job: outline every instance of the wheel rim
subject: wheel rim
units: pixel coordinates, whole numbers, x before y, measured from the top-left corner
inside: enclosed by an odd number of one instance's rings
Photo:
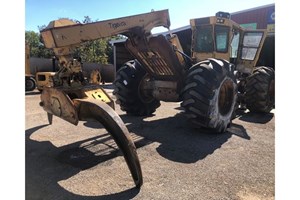
[[[218,106],[220,114],[224,116],[228,114],[230,111],[234,102],[234,86],[233,82],[229,79],[228,79],[224,81],[221,86],[220,89],[218,100]]]
[[[154,99],[153,97],[150,89],[145,88],[145,86],[150,79],[149,75],[147,74],[146,74],[141,81],[138,87],[138,94],[142,102],[147,103],[149,103],[153,101]]]

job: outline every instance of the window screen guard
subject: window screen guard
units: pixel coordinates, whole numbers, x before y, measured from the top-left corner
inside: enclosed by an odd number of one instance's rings
[[[254,60],[259,46],[262,38],[263,36],[263,32],[246,32],[244,35],[243,41],[243,45],[241,53],[241,59],[246,60]]]

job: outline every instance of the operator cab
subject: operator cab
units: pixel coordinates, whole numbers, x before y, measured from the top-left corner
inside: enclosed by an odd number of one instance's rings
[[[191,19],[190,22],[192,30],[192,57],[197,63],[208,58],[215,58],[224,59],[236,65],[239,69],[241,71],[245,73],[251,73],[253,68],[258,60],[258,56],[260,52],[263,42],[266,36],[266,30],[246,30],[236,23],[230,19],[230,14],[225,12],[218,12],[215,16],[195,19]]]

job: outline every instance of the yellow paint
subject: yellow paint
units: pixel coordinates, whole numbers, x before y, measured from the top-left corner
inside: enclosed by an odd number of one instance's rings
[[[87,91],[85,92],[86,96],[91,98],[98,99],[106,103],[107,103],[111,102],[111,100],[107,94],[102,90],[101,89],[97,89],[95,90]]]

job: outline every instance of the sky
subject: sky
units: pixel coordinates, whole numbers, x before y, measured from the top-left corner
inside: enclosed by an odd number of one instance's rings
[[[237,0],[183,0],[185,1],[177,0],[100,0],[43,0],[45,1],[37,0],[25,0],[25,30],[38,32],[38,26],[47,25],[51,21],[60,18],[71,18],[80,21],[84,20],[84,16],[88,16],[93,20],[99,21],[104,20],[122,17],[150,12],[152,9],[157,11],[158,10],[168,9],[169,11],[171,23],[171,29],[173,29],[184,26],[189,25],[189,21],[190,19],[216,15],[214,14],[219,11],[230,12],[235,12],[247,9],[261,6],[275,3],[275,0],[249,0],[245,1]]]

